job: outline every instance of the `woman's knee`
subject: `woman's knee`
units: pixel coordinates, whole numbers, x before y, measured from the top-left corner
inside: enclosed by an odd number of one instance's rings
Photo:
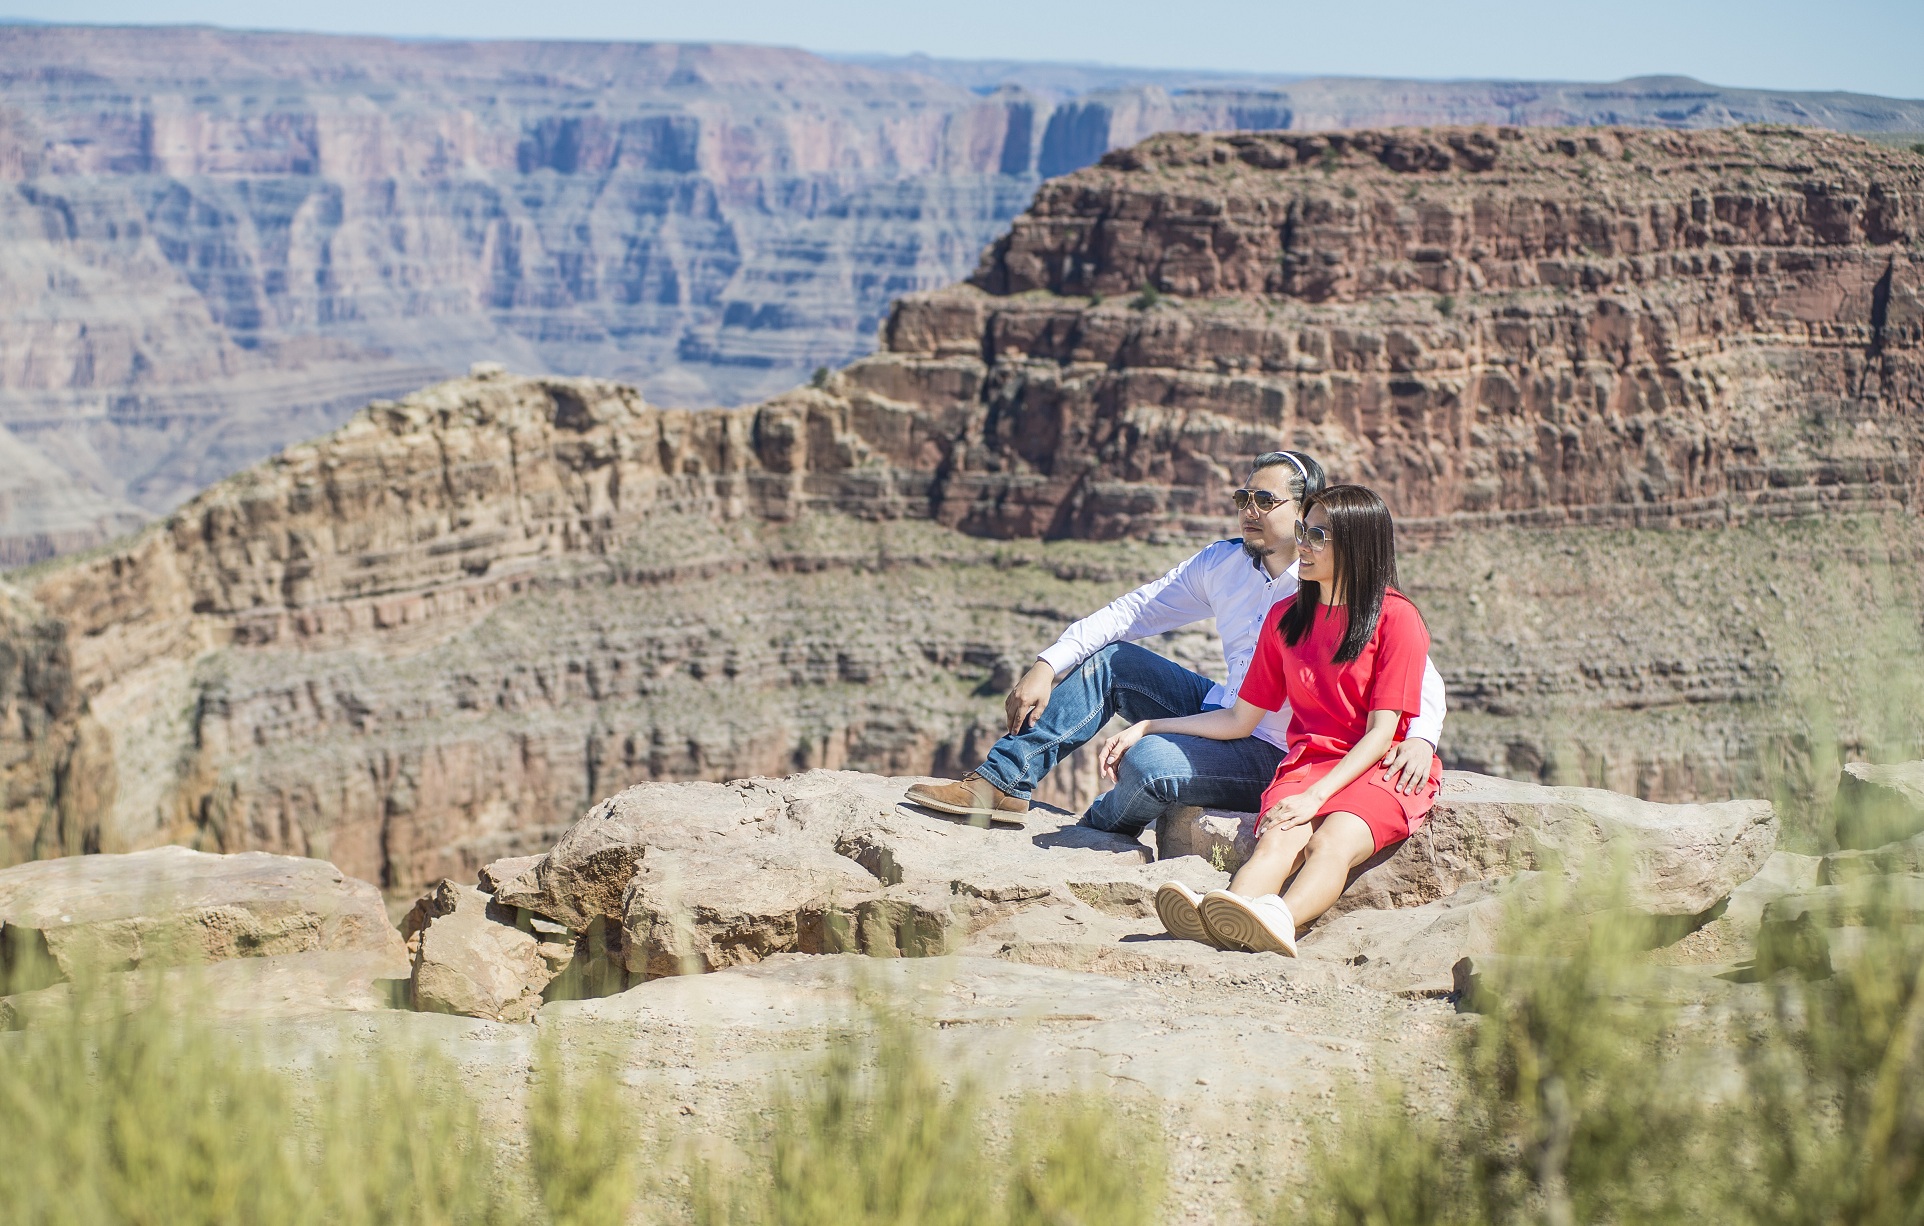
[[[1318,826],[1306,845],[1306,854],[1312,858],[1331,857],[1348,861],[1352,866],[1374,854],[1374,834],[1360,817],[1352,813],[1338,812],[1327,816]]]

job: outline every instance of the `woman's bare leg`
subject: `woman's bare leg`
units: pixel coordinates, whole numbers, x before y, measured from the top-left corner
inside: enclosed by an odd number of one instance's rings
[[[1246,899],[1280,892],[1285,882],[1302,866],[1306,846],[1311,842],[1315,828],[1323,819],[1317,819],[1311,823],[1286,829],[1272,828],[1261,836],[1251,857],[1234,876],[1230,885],[1230,891]]]
[[[1354,814],[1339,811],[1321,819],[1305,848],[1303,865],[1283,899],[1299,929],[1320,916],[1339,898],[1347,883],[1349,872],[1375,854],[1374,836],[1365,822]]]

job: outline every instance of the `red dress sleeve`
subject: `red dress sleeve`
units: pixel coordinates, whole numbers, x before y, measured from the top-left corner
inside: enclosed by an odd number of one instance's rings
[[[1430,644],[1427,629],[1419,613],[1408,600],[1392,590],[1386,593],[1378,624],[1375,669],[1369,685],[1365,710],[1392,710],[1413,716],[1420,713],[1422,685]]]
[[[1255,653],[1238,695],[1242,699],[1258,707],[1272,712],[1279,711],[1287,701],[1286,674],[1283,656],[1285,649],[1278,626],[1284,612],[1294,604],[1296,597],[1292,596],[1276,604],[1266,616],[1258,635]]]

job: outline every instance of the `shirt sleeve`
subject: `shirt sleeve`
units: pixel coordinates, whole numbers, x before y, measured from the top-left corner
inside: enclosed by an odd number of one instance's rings
[[[1410,719],[1407,735],[1428,741],[1433,746],[1438,746],[1447,710],[1444,683],[1432,661],[1426,657],[1424,667],[1421,696],[1421,712]]]
[[[1274,712],[1282,710],[1287,701],[1287,694],[1284,646],[1278,626],[1285,610],[1294,604],[1296,597],[1290,597],[1273,606],[1265,618],[1258,636],[1253,658],[1237,696],[1262,709]]]
[[[1072,624],[1055,643],[1037,655],[1061,677],[1103,648],[1115,643],[1130,641],[1177,629],[1214,615],[1207,598],[1205,550],[1187,559],[1160,578],[1121,597],[1096,612]]]
[[[1366,707],[1369,711],[1392,710],[1414,716],[1421,712],[1429,637],[1420,615],[1404,600],[1387,597],[1380,615],[1375,669],[1370,681]]]

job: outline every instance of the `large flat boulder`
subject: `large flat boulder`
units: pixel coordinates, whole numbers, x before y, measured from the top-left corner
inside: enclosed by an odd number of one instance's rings
[[[1692,916],[1706,912],[1757,872],[1774,849],[1778,825],[1772,805],[1760,799],[1694,804],[1660,804],[1597,789],[1546,786],[1450,770],[1431,816],[1407,842],[1358,870],[1336,911],[1420,906],[1448,896],[1467,884],[1560,863],[1569,866],[1594,864],[1599,856],[1622,856],[1633,906],[1659,915]],[[1255,815],[1191,809],[1168,818],[1157,833],[1162,854],[1194,854],[1232,871],[1246,859],[1254,844]]]
[[[1139,842],[1075,826],[1072,815],[1039,807],[1024,829],[980,828],[903,803],[911,779],[886,779],[857,773],[817,771],[780,780],[745,780],[724,784],[641,784],[598,804],[543,858],[490,865],[483,876],[496,904],[586,932],[597,922],[619,925],[609,947],[622,973],[651,977],[745,965],[785,952],[928,956],[954,952],[984,927],[1045,899],[1078,900],[1140,916],[1153,913],[1153,888],[1170,874],[1148,862],[1148,850]]]
[[[172,846],[123,855],[101,854],[35,862],[0,871],[0,950],[18,965],[41,961],[51,979],[70,979],[79,974],[303,953],[316,950],[367,950],[403,957],[400,936],[388,920],[380,893],[372,884],[350,878],[326,861],[256,853],[216,855]]]
[[[960,953],[1150,981],[1173,974],[1201,980],[1245,974],[1249,959],[1167,939],[1154,913],[1154,889],[1171,876],[1202,890],[1226,884],[1240,828],[1201,821],[1165,829],[1158,843],[1166,856],[1189,843],[1203,853],[1151,861],[1143,843],[1076,826],[1071,815],[1037,807],[1022,829],[978,827],[902,803],[909,780],[820,771],[778,780],[638,785],[600,803],[543,858],[489,866],[490,908],[581,933],[602,932],[604,954],[577,960],[572,974],[612,968],[604,980],[623,983],[748,966],[789,954],[865,953],[890,958]],[[1695,918],[1712,909],[1764,865],[1776,836],[1776,819],[1767,803],[1659,805],[1588,789],[1553,788],[1451,772],[1435,815],[1415,839],[1360,874],[1341,908],[1304,937],[1304,957],[1282,973],[1305,983],[1348,983],[1408,995],[1450,992],[1453,963],[1465,955],[1490,952],[1506,910],[1497,883],[1560,863],[1570,870],[1619,854],[1629,874],[1632,906],[1654,915]],[[515,1006],[472,1007],[473,1016],[510,1018],[535,1002],[532,990]],[[525,968],[505,974],[504,984],[526,982]]]
[[[1834,807],[1837,845],[1846,849],[1877,849],[1924,833],[1924,760],[1892,764],[1846,763],[1841,772]]]

